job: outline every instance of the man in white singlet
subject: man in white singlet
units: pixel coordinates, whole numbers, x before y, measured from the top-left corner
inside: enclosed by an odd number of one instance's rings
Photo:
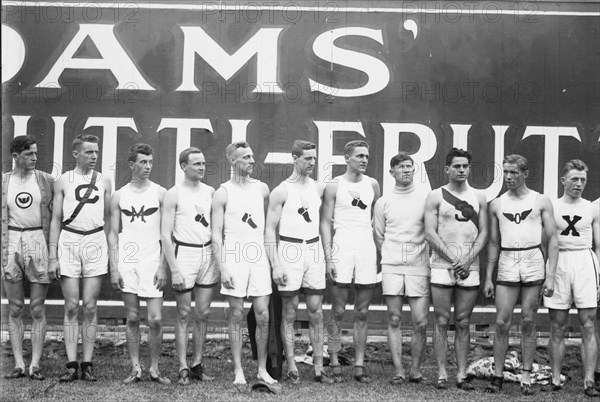
[[[171,383],[168,379],[160,375],[158,364],[162,341],[162,307],[163,299],[162,288],[166,283],[167,275],[165,265],[161,264],[160,229],[161,210],[166,189],[148,179],[153,165],[153,150],[148,144],[135,144],[129,149],[128,163],[132,172],[131,181],[113,194],[111,201],[111,222],[108,240],[110,249],[109,258],[112,288],[121,291],[127,317],[126,330],[127,343],[132,365],[132,372],[122,383],[128,384],[140,381],[142,373],[139,356],[141,337],[139,326],[140,322],[140,298],[145,298],[147,307],[147,321],[149,329],[148,344],[150,351],[150,364],[149,373],[152,381],[164,384]]]
[[[257,325],[256,334],[258,365],[258,379],[268,384],[274,384],[278,382],[269,375],[266,368],[269,321],[269,299],[272,292],[270,267],[264,244],[265,210],[268,202],[269,190],[266,184],[250,177],[255,163],[252,150],[247,142],[235,142],[226,147],[226,156],[232,167],[231,179],[222,184],[213,197],[212,212],[212,234],[215,245],[215,256],[221,275],[221,294],[226,295],[230,308],[228,319],[230,341],[234,367],[234,385],[246,391],[246,381],[241,362],[242,340],[241,328],[243,317],[243,300],[245,296],[252,300]]]
[[[449,389],[448,376],[446,369],[447,357],[447,334],[452,303],[454,304],[455,340],[455,347],[457,366],[457,387],[466,391],[474,390],[472,379],[466,375],[467,362],[470,349],[470,318],[479,293],[480,278],[479,271],[479,254],[486,244],[488,232],[487,213],[487,205],[484,193],[469,186],[468,181],[472,158],[469,152],[461,149],[453,148],[446,156],[445,172],[449,180],[448,184],[431,192],[427,198],[425,213],[425,235],[431,249],[431,289],[435,315],[434,346],[438,370],[437,389]]]
[[[10,144],[10,151],[14,165],[12,171],[2,175],[2,278],[9,306],[8,319],[9,336],[15,363],[14,369],[4,378],[13,379],[28,376],[34,380],[45,380],[40,370],[40,363],[46,332],[45,300],[50,279],[48,273],[48,234],[50,225],[52,192],[54,181],[52,177],[46,173],[35,169],[38,151],[35,137],[27,135],[15,137]],[[23,317],[25,296],[24,281],[30,282],[30,309],[32,321],[31,337],[31,363],[27,372],[23,356],[23,344],[24,328]]]
[[[564,167],[561,179],[564,189],[563,197],[553,203],[559,252],[554,284],[554,295],[544,298],[544,305],[548,307],[552,325],[549,343],[552,371],[552,382],[543,388],[542,391],[557,391],[561,389],[560,376],[565,350],[564,337],[569,311],[573,302],[578,310],[582,339],[582,355],[584,374],[584,391],[587,396],[600,398],[600,391],[595,389],[593,375],[596,362],[597,348],[595,330],[597,305],[599,290],[599,269],[598,260],[600,256],[600,232],[599,209],[594,207],[591,202],[581,197],[587,183],[587,166],[582,160],[570,160]],[[591,247],[595,243],[595,252]]]
[[[375,242],[381,253],[382,277],[382,285],[388,312],[388,341],[395,372],[391,382],[395,386],[407,381],[402,363],[402,340],[401,321],[403,298],[406,298],[410,307],[413,326],[411,345],[412,363],[408,380],[417,383],[422,381],[421,364],[427,339],[426,332],[430,300],[429,278],[430,274],[428,246],[424,234],[424,216],[427,191],[414,183],[415,168],[413,159],[407,153],[400,153],[390,160],[390,173],[395,180],[394,188],[377,201],[374,208],[373,225]]]
[[[496,336],[494,342],[494,356],[495,372],[485,392],[496,393],[502,390],[504,361],[508,350],[508,338],[514,309],[520,294],[521,298],[521,343],[523,367],[521,381],[521,392],[524,397],[534,394],[531,384],[531,370],[537,343],[537,336],[535,322],[541,294],[550,298],[554,291],[554,279],[558,256],[558,244],[552,205],[548,197],[529,189],[525,182],[529,175],[528,162],[522,155],[508,155],[503,161],[503,175],[508,191],[490,203],[490,238],[488,242],[486,276],[484,291],[485,297],[494,297],[497,311],[496,326]],[[545,249],[548,254],[547,268],[542,250],[542,239],[548,240]],[[497,264],[498,268],[495,293],[491,276]]]
[[[201,182],[205,174],[206,166],[205,157],[199,148],[191,147],[181,152],[179,156],[179,164],[184,173],[184,180],[168,190],[165,196],[162,218],[161,237],[165,257],[170,267],[172,286],[176,299],[178,315],[175,328],[176,346],[179,362],[179,374],[178,385],[190,385],[190,378],[202,381],[210,381],[214,379],[206,374],[202,365],[203,349],[206,337],[211,302],[219,282],[219,273],[215,264],[211,236],[211,206],[214,189]],[[193,345],[192,367],[187,366],[188,325],[190,320],[192,291],[195,299],[195,308],[193,314]]]
[[[294,344],[294,323],[299,302],[299,295],[302,291],[305,295],[309,324],[309,336],[313,349],[313,358],[316,382],[327,383],[334,382],[323,371],[323,341],[324,335],[322,303],[326,288],[324,255],[319,236],[319,213],[323,191],[323,187],[310,178],[315,166],[317,157],[316,144],[307,141],[295,140],[292,150],[294,170],[290,176],[272,191],[269,200],[269,205],[266,222],[265,239],[266,244],[276,246],[267,248],[273,270],[273,277],[282,299],[282,315],[281,336],[284,346],[287,365],[287,377],[295,383],[299,381],[298,370],[295,363]],[[276,232],[279,226],[279,242],[277,245]]]
[[[83,283],[83,316],[82,335],[83,353],[81,367],[81,379],[87,381],[97,381],[92,372],[92,360],[97,328],[97,304],[104,276],[108,271],[108,257],[107,236],[109,228],[110,198],[113,185],[108,177],[95,170],[99,154],[98,137],[82,133],[73,140],[72,152],[76,162],[76,169],[64,173],[56,183],[54,189],[53,211],[50,235],[49,253],[50,275],[52,279],[60,279],[62,291],[65,300],[64,337],[68,360],[66,373],[60,378],[60,382],[71,382],[78,379],[79,365],[77,359],[77,349],[79,333],[78,319],[80,292],[80,279]]]
[[[338,355],[341,348],[341,324],[344,316],[348,295],[348,289],[353,286],[355,290],[354,315],[355,379],[362,383],[371,383],[371,378],[367,373],[364,363],[364,358],[367,336],[367,315],[374,289],[380,280],[377,273],[376,250],[371,222],[373,205],[380,195],[380,188],[376,180],[365,175],[369,157],[369,146],[365,141],[357,140],[346,144],[344,151],[347,168],[344,174],[337,177],[325,186],[321,220],[321,236],[325,253],[327,277],[333,285],[331,289],[333,297],[331,315],[327,326],[328,336],[328,350],[333,379],[337,382],[343,381]]]

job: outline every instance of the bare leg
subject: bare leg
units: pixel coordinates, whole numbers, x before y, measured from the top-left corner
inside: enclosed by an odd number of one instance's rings
[[[411,339],[411,353],[412,361],[410,375],[413,378],[419,378],[423,376],[420,369],[423,359],[423,353],[426,347],[427,336],[426,332],[428,324],[428,317],[430,302],[429,296],[423,297],[409,297],[408,300],[410,306],[413,325],[413,333]]]
[[[140,314],[139,299],[136,294],[128,293],[123,292],[122,297],[126,312],[126,316],[127,320],[126,325],[126,335],[127,345],[132,365],[133,370],[141,374],[142,371],[139,359],[139,351],[141,339],[139,326],[140,322]]]
[[[479,291],[478,289],[472,290],[457,287],[455,291],[455,300],[454,319],[456,328],[455,339],[455,348],[457,359],[457,379],[460,383],[466,376],[467,363],[470,347],[470,318],[474,307],[476,303]]]
[[[402,363],[402,339],[401,322],[402,300],[402,296],[396,296],[386,295],[385,299],[387,307],[388,317],[388,343],[391,354],[395,372],[395,376],[406,377]]]
[[[192,365],[193,367],[202,363],[204,345],[206,340],[208,321],[210,313],[210,305],[213,298],[215,287],[204,287],[194,286],[195,307],[194,312],[195,317],[193,329],[193,337],[194,345]]]
[[[334,285],[331,286],[332,302],[330,318],[327,326],[328,338],[328,352],[330,356],[330,366],[339,366],[338,354],[341,349],[341,324],[344,316],[348,295],[348,288],[344,288]]]
[[[46,333],[45,301],[48,288],[48,284],[32,283],[30,291],[30,307],[32,319],[32,331],[31,335],[32,349],[31,367],[39,367],[43,349]]]
[[[537,333],[535,327],[535,320],[539,304],[539,297],[541,289],[541,285],[537,286],[529,286],[521,288],[522,307],[522,319],[521,323],[522,331],[522,337],[521,344],[523,360],[523,370],[521,384],[531,384],[530,373],[535,355],[535,351],[537,344]]]
[[[450,312],[454,289],[453,287],[449,288],[444,288],[435,286],[431,286],[431,290],[435,316],[434,335],[434,347],[438,369],[438,379],[447,379],[448,377],[446,368],[447,358],[447,333],[449,324]]]
[[[96,338],[97,324],[97,302],[99,297],[104,276],[97,276],[95,277],[83,278],[83,319],[82,332],[83,354],[83,362],[91,362],[92,360]]]
[[[22,346],[24,334],[24,327],[22,319],[24,307],[24,299],[23,280],[15,283],[4,280],[3,281],[9,303],[9,312],[8,319],[9,325],[9,335],[13,354],[15,361],[15,368],[21,368],[25,373],[25,363],[23,357],[23,351]]]
[[[298,294],[293,296],[282,296],[282,315],[281,334],[284,347],[288,373],[293,372],[298,372],[294,358],[294,322],[296,318],[296,313],[299,302]]]
[[[590,383],[594,384],[594,370],[597,357],[597,348],[595,336],[595,332],[596,308],[578,309],[581,330],[583,339],[582,346],[582,357],[584,369],[584,387]]]
[[[228,295],[227,297],[230,308],[228,318],[230,345],[232,353],[232,357],[234,365],[234,384],[246,384],[246,382],[241,361],[242,337],[241,327],[243,318],[243,299],[241,298]]]
[[[497,285],[496,290],[495,301],[497,313],[496,324],[496,333],[494,343],[494,357],[495,371],[494,375],[502,378],[503,374],[504,363],[508,349],[508,341],[514,307],[515,307],[520,290],[519,286],[512,287],[512,286]]]
[[[368,310],[373,294],[373,288],[356,288],[355,291],[354,316],[354,334],[355,356],[355,366],[364,366],[364,357],[367,339],[368,322],[367,320]]]
[[[64,338],[67,355],[69,362],[77,361],[77,348],[79,333],[78,315],[79,311],[79,278],[73,278],[62,276],[61,279],[61,285],[63,296],[65,300],[64,311]]]
[[[179,361],[179,370],[188,369],[187,358],[188,336],[188,327],[191,309],[191,291],[180,293],[175,293],[177,309],[178,314],[175,328],[176,348]]]
[[[305,299],[307,307],[309,322],[309,338],[313,348],[313,359],[315,374],[317,376],[321,375],[323,368],[323,347],[324,339],[323,316],[322,305],[323,295],[319,294],[306,294]]]
[[[148,343],[150,354],[150,366],[149,371],[153,377],[158,377],[160,372],[158,366],[160,353],[162,345],[162,312],[163,298],[159,297],[155,298],[150,298],[146,300],[147,308],[147,318],[149,329]]]
[[[278,382],[269,375],[266,369],[268,340],[269,326],[269,296],[254,297],[252,303],[254,307],[255,316],[257,324],[256,335],[258,358],[258,378],[262,379],[265,382],[271,384]]]

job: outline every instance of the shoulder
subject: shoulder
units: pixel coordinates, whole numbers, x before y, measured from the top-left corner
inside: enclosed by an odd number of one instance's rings
[[[38,178],[47,182],[51,184],[54,184],[55,180],[55,178],[51,175],[50,174],[40,170],[37,170],[36,168],[35,172]]]
[[[211,197],[215,194],[215,188],[207,184],[203,183],[201,183],[202,187],[208,191]]]
[[[280,201],[278,200],[285,201],[287,198],[287,194],[288,194],[286,181],[285,180],[282,182],[277,186],[273,190],[270,195],[270,199],[276,201]]]
[[[434,189],[429,192],[427,196],[427,201],[431,203],[433,202],[438,203],[439,203],[442,197],[441,196],[443,187],[439,187],[441,188]]]
[[[536,196],[536,204],[538,204],[541,209],[551,209],[552,207],[552,203],[549,196],[545,195],[546,194],[537,193]]]

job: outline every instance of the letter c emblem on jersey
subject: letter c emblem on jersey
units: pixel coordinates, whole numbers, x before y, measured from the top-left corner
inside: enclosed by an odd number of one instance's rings
[[[91,187],[92,189],[93,190],[98,191],[98,189],[95,185],[89,184],[83,184],[78,186],[75,190],[75,196],[77,201],[84,204],[87,203],[95,203],[99,200],[99,196],[97,195],[93,197],[84,198],[86,190]]]

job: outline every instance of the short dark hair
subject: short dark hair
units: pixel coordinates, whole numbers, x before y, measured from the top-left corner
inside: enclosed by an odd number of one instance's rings
[[[316,144],[308,141],[300,140],[295,140],[293,144],[292,150],[291,152],[293,156],[301,157],[303,153],[305,150],[309,150],[316,149]]]
[[[23,135],[14,137],[10,144],[10,150],[11,154],[15,153],[19,154],[24,151],[29,150],[32,145],[36,144],[36,138],[30,135]]]
[[[588,171],[588,168],[586,164],[581,160],[577,159],[573,159],[573,160],[568,161],[563,168],[563,175],[565,175],[571,170],[576,170],[586,172]]]
[[[528,162],[526,158],[520,155],[516,154],[510,154],[512,155],[507,155],[503,160],[502,164],[516,164],[519,168],[521,172],[529,171],[528,170]]]
[[[251,146],[245,141],[238,141],[228,145],[226,148],[225,153],[228,160],[232,157],[233,153],[239,148],[248,148]]]
[[[467,158],[467,159],[470,165],[472,158],[472,157],[471,153],[465,150],[456,148],[452,148],[448,153],[446,156],[446,166],[451,166],[452,162],[455,157],[462,157]]]
[[[72,146],[72,150],[79,150],[84,142],[96,143],[97,144],[99,143],[99,139],[97,136],[89,134],[78,134],[73,141]]]
[[[135,163],[137,159],[138,154],[142,154],[148,156],[153,155],[153,150],[150,145],[143,143],[138,143],[130,147],[128,155],[128,161],[131,162]]]
[[[351,156],[354,151],[355,148],[360,147],[364,147],[369,148],[369,146],[367,142],[362,140],[354,140],[347,143],[344,148],[344,155]]]
[[[408,153],[404,152],[399,152],[399,153],[391,158],[390,163],[390,168],[392,168],[401,163],[405,161],[410,161],[414,166],[414,161],[413,159]]]
[[[198,153],[202,153],[202,152],[199,148],[195,147],[191,147],[182,151],[179,155],[179,164],[187,163],[189,158],[189,155]]]

